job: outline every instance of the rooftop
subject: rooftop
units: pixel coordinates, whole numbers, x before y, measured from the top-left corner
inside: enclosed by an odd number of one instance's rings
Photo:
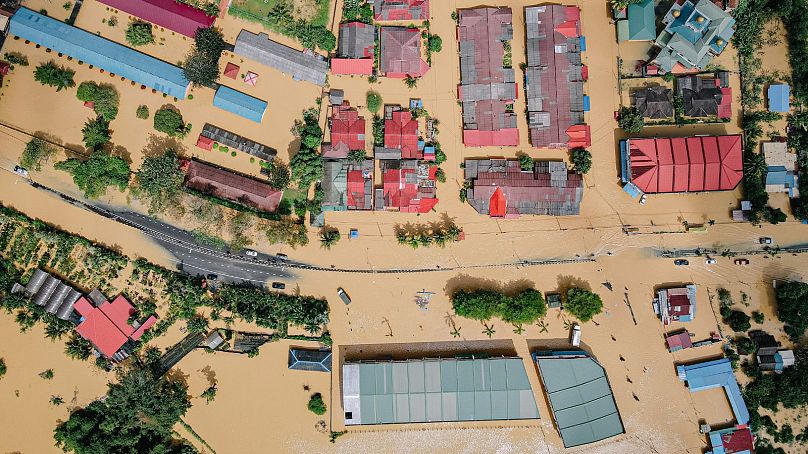
[[[211,146],[213,142],[242,151],[263,160],[268,161],[273,160],[277,153],[273,148],[258,143],[239,135],[210,124],[206,122],[199,136],[206,138]]]
[[[773,112],[788,113],[790,109],[790,88],[788,84],[773,84],[768,87],[767,94],[769,106],[769,111]]]
[[[347,159],[325,159],[324,164],[324,175],[321,183],[325,194],[322,204],[324,211],[365,210],[372,210],[374,162],[371,158],[358,163]]]
[[[655,5],[653,0],[643,0],[639,2],[629,5],[626,12],[627,20],[621,20],[617,22],[618,32],[618,41],[654,41],[657,35],[656,30],[656,22]]]
[[[266,212],[275,212],[284,192],[273,188],[267,183],[223,169],[194,160],[190,162],[185,183],[186,186],[201,192],[245,205]]]
[[[703,117],[716,116],[720,118],[731,118],[732,90],[728,87],[721,87],[720,79],[712,77],[703,77],[693,75],[676,78],[676,91],[678,96],[682,97],[684,114],[690,117]]]
[[[418,28],[394,27],[381,27],[380,71],[388,77],[399,78],[404,78],[408,75],[414,77],[419,77],[423,75],[429,70],[429,66],[421,57],[421,34]]]
[[[377,21],[384,20],[424,20],[429,19],[429,0],[375,0],[374,7],[375,18]]]
[[[99,0],[99,2],[167,29],[189,37],[194,37],[196,29],[212,27],[216,17],[209,16],[203,11],[187,4],[172,0]]]
[[[288,368],[294,370],[314,371],[323,372],[332,372],[332,351],[300,349],[289,348]]]
[[[419,148],[419,141],[418,120],[412,116],[411,112],[407,110],[396,110],[391,113],[390,118],[386,119],[384,123],[384,149],[390,149],[401,150],[401,158],[410,159],[418,159],[423,158],[423,152]]]
[[[664,324],[668,324],[672,321],[689,322],[695,317],[696,305],[696,286],[692,284],[682,287],[659,289],[657,293],[657,297],[659,305],[659,314]]]
[[[74,308],[81,318],[76,330],[81,336],[92,343],[98,351],[108,358],[112,358],[130,339],[137,342],[144,332],[156,322],[156,318],[152,315],[142,324],[130,325],[129,320],[136,312],[134,308],[123,295],[119,295],[111,302],[105,300],[98,306],[94,306],[86,297],[81,297],[76,303]]]
[[[704,71],[714,55],[719,55],[729,43],[734,33],[735,20],[731,15],[715,5],[711,0],[699,0],[695,3],[691,0],[685,0],[681,2],[674,2],[669,10],[662,20],[665,25],[664,29],[658,36],[655,43],[660,49],[659,53],[654,60],[664,72],[674,71],[677,66],[685,70],[699,69]]]
[[[754,449],[754,437],[747,426],[743,425],[709,432],[708,436],[710,443],[710,450],[704,454],[751,454]]]
[[[296,80],[304,80],[321,86],[325,86],[328,69],[328,64],[320,55],[302,52],[269,39],[268,35],[264,33],[256,34],[246,30],[241,30],[236,40],[234,54],[254,60],[266,66],[273,68],[291,76]]]
[[[634,105],[644,117],[655,119],[669,118],[674,116],[674,111],[672,95],[672,90],[663,86],[652,86],[654,87],[644,88],[634,93],[633,97],[634,101]]]
[[[677,370],[680,380],[686,381],[691,393],[714,388],[721,387],[725,390],[735,418],[738,424],[747,424],[749,420],[749,414],[728,358],[723,358],[716,360],[709,361],[688,365],[678,365]]]
[[[340,24],[339,31],[338,56],[342,58],[355,59],[374,58],[375,32],[376,28],[372,25],[359,22],[350,22]]]
[[[404,159],[400,160],[380,160],[380,167],[382,174],[383,188],[378,190],[375,197],[375,210],[390,209],[414,213],[426,213],[432,210],[438,202],[436,195],[436,175],[437,167],[411,159]]]
[[[267,102],[238,91],[221,84],[216,91],[214,96],[213,105],[222,109],[258,123],[262,121],[267,106]]]
[[[350,151],[355,151],[364,150],[366,146],[365,135],[366,122],[364,118],[359,116],[358,111],[350,106],[347,101],[343,101],[340,105],[333,106],[332,111],[330,127],[330,144],[324,145],[323,153],[324,157],[337,158],[345,158]]]

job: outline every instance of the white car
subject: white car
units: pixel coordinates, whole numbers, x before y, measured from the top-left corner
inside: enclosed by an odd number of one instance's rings
[[[25,178],[29,178],[29,174],[27,170],[24,168],[20,166],[15,166],[14,171],[16,173],[21,176]]]
[[[247,249],[247,250],[244,251],[245,255],[252,257],[257,257],[258,253],[256,251]]]
[[[641,205],[645,205],[647,200],[647,195],[645,194],[643,194],[640,199],[639,202]]]
[[[716,264],[716,259],[712,258],[708,258],[705,260],[705,264],[708,265],[712,265]]]

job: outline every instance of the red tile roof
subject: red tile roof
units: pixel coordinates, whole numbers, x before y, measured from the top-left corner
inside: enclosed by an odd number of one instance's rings
[[[495,131],[473,130],[463,130],[463,145],[470,147],[493,146],[519,146],[519,133],[518,128],[509,128]]]
[[[429,69],[429,65],[421,58],[420,48],[421,42],[421,35],[419,30],[415,28],[393,27],[381,27],[381,33],[380,71],[388,77],[395,78],[404,78],[408,75],[415,77],[423,76]]]
[[[375,9],[375,13],[374,17],[377,21],[382,20],[420,20],[429,18],[429,0],[376,0],[379,4]]]
[[[283,192],[273,188],[267,183],[226,170],[196,161],[191,161],[188,166],[185,185],[190,188],[232,201],[254,207],[260,210],[273,213],[277,208],[282,198]]]
[[[334,151],[344,155],[349,151],[365,149],[365,119],[359,116],[356,109],[351,108],[349,102],[345,101],[341,105],[333,107],[331,121],[331,146]]]
[[[340,58],[333,58],[330,60],[331,66],[331,71],[333,74],[344,75],[371,75],[373,71],[373,59],[371,58],[362,59]]]
[[[223,73],[226,77],[233,79],[237,78],[240,70],[239,66],[230,62],[228,62]]]
[[[209,16],[204,12],[189,5],[172,0],[99,0],[99,2],[157,25],[189,37],[194,37],[197,28],[207,28],[213,25],[215,17]]]
[[[416,177],[417,169],[413,168],[387,169],[383,174],[383,187],[385,206],[391,208],[396,208],[403,212],[420,213],[426,213],[432,210],[439,201],[435,196],[436,166],[430,166],[427,180],[433,182],[432,187],[419,185]]]
[[[733,190],[743,177],[742,146],[740,135],[728,135],[706,137],[642,139],[628,139],[629,162],[631,181],[645,193],[693,192],[727,190]]]
[[[81,336],[92,343],[98,351],[108,358],[113,356],[129,339],[139,340],[143,333],[156,322],[156,318],[152,316],[142,325],[137,330],[128,323],[129,317],[135,313],[134,308],[123,295],[119,295],[111,302],[105,302],[99,307],[94,307],[86,298],[82,297],[74,304],[74,309],[83,317],[76,329]]]
[[[423,158],[423,152],[418,150],[418,122],[416,118],[413,118],[410,111],[402,110],[392,112],[392,118],[385,120],[384,131],[384,148],[401,149],[403,159],[419,159]]]

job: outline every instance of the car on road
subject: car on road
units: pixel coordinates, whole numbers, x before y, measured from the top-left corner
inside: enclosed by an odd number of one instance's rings
[[[247,249],[244,251],[245,255],[252,257],[257,257],[258,253],[256,251],[248,249]]]
[[[285,289],[285,283],[279,282],[273,282],[271,285],[273,289]]]
[[[219,278],[218,277],[216,274],[208,274],[207,277],[208,280],[215,281]]]
[[[18,165],[14,167],[14,172],[21,176],[28,179],[29,175],[28,170]]]
[[[760,244],[764,244],[767,245],[772,244],[773,240],[771,237],[761,237],[759,240]]]
[[[639,202],[641,205],[645,205],[647,201],[647,195],[645,194],[643,194],[640,198]]]
[[[344,290],[344,289],[340,287],[336,290],[338,295],[344,303],[345,305],[349,305],[351,303],[351,299],[350,298]]]
[[[708,265],[712,265],[716,264],[716,259],[712,258],[708,258],[705,260],[705,264]]]
[[[689,265],[689,261],[685,259],[678,259],[674,261],[674,264],[677,266],[685,266]]]
[[[734,263],[737,265],[747,265],[750,263],[748,259],[742,258],[743,259],[738,259],[734,260]]]
[[[282,260],[288,260],[288,256],[285,254],[281,253],[277,253],[276,256],[277,257]]]

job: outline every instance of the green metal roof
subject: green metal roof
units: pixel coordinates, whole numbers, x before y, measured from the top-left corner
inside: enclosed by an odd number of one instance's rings
[[[645,0],[645,1],[627,6],[628,26],[628,40],[645,40],[652,41],[656,39],[656,19],[653,0]]]
[[[346,425],[404,423],[450,421],[473,421],[515,419],[534,419],[540,417],[523,363],[520,358],[441,358],[433,359],[376,362],[346,363],[343,367],[343,402]]]
[[[540,375],[549,398],[554,417],[565,447],[572,447],[597,441],[623,433],[624,429],[604,369],[596,362],[581,352],[555,352],[546,355],[538,353],[535,358],[539,367]]]

